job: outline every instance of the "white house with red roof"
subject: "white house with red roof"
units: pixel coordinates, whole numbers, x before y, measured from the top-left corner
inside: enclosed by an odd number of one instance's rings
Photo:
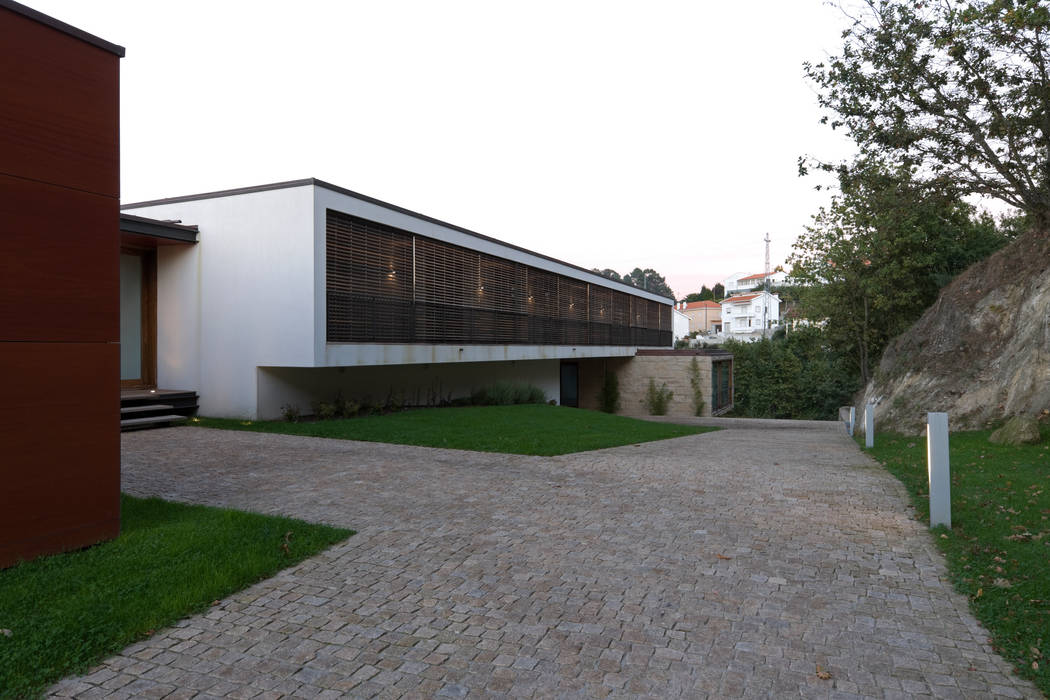
[[[754,289],[763,285],[766,279],[765,273],[749,274],[738,272],[724,279],[722,283],[727,296],[749,292]],[[781,270],[770,273],[768,277],[771,285],[780,285],[785,284],[787,277],[787,273]]]
[[[779,324],[781,300],[777,294],[762,291],[743,294],[738,294],[724,299],[721,304],[722,333],[732,339],[753,340],[762,337]]]

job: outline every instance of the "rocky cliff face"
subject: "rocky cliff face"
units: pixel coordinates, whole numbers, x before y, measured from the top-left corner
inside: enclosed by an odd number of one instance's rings
[[[928,410],[948,412],[951,429],[980,429],[1005,416],[1022,415],[1036,416],[1050,407],[1050,233],[1031,232],[964,272],[942,291],[938,299],[911,328],[888,346],[874,375],[858,403],[858,421],[865,403],[878,399],[875,416],[878,431],[888,430],[916,434],[922,431]]]

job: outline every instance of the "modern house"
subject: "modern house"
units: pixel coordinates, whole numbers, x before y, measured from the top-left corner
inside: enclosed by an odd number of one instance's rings
[[[780,297],[776,294],[762,291],[746,294],[740,294],[724,299],[721,303],[721,314],[723,321],[723,334],[728,337],[740,340],[753,340],[767,335],[769,331],[780,323]]]
[[[722,330],[721,311],[721,305],[714,301],[707,300],[695,302],[680,302],[676,305],[676,309],[688,318],[689,332],[712,333],[718,333]]]
[[[3,88],[0,98],[0,384],[3,388],[0,421],[4,484],[0,492],[0,568],[42,554],[80,547],[117,536],[120,524],[119,367],[118,264],[119,246],[119,62],[125,49],[10,0],[0,0],[0,72]]]
[[[141,377],[154,378],[156,388],[197,391],[202,414],[265,419],[279,417],[285,405],[309,414],[312,403],[342,395],[381,403],[391,397],[406,405],[426,405],[469,394],[471,390],[499,380],[528,381],[563,405],[578,406],[581,362],[592,358],[633,358],[640,348],[669,348],[672,344],[672,301],[531,251],[314,179],[308,179],[124,205],[123,214],[152,220],[169,235],[143,255],[142,299],[155,299],[156,327],[146,325],[138,344],[128,331],[123,381],[131,381],[136,362],[142,363]],[[146,347],[137,357],[131,349]]]

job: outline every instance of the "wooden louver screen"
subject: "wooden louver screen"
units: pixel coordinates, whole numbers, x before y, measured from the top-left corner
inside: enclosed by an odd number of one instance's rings
[[[326,221],[327,241],[327,340],[332,343],[371,342],[420,343],[621,345],[669,346],[671,342],[670,306],[519,263],[330,210]]]

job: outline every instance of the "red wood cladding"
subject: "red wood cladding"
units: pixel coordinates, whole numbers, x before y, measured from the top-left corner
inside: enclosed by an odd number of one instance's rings
[[[0,567],[43,553],[84,546],[117,536],[119,529],[119,344],[111,343],[0,343],[0,362],[4,375],[4,399],[0,404],[4,467],[4,507],[0,510]]]
[[[51,183],[115,198],[119,196],[119,63],[115,55],[11,11],[0,7],[0,118],[0,173]]]
[[[117,536],[119,529],[119,77],[118,56],[4,7],[0,9],[0,387],[0,435],[4,483],[0,493],[0,567],[41,554],[82,547]]]
[[[119,235],[117,224],[119,214],[116,200],[38,182],[0,176],[0,223],[4,231],[0,238],[0,341],[42,341],[119,342]]]

